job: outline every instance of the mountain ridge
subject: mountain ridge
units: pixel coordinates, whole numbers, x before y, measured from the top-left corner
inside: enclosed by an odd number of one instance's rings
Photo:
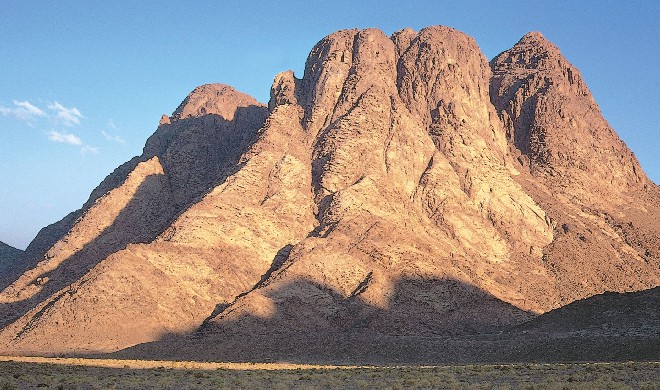
[[[97,187],[81,210],[43,231],[26,251],[35,265],[0,293],[3,352],[80,353],[109,352],[182,334],[159,352],[209,349],[205,359],[242,344],[246,356],[259,356],[259,342],[271,335],[321,341],[329,350],[345,348],[342,339],[393,340],[404,335],[419,337],[463,337],[496,333],[518,325],[539,314],[607,290],[636,291],[660,285],[659,227],[660,189],[647,179],[633,155],[604,120],[577,70],[539,33],[526,34],[514,47],[488,62],[472,37],[448,27],[434,26],[416,32],[407,28],[388,37],[379,30],[341,30],[322,39],[311,49],[301,80],[290,71],[276,75],[267,107],[223,84],[206,84],[195,89],[170,116],[163,116],[155,133],[147,140],[143,153],[120,167]]]

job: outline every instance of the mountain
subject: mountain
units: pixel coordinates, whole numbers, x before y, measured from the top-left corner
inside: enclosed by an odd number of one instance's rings
[[[657,309],[660,301],[660,286],[652,289],[637,292],[625,293],[616,293],[610,292],[593,296],[585,299],[576,301],[563,307],[553,310],[522,325],[518,328],[530,333],[539,333],[537,332],[560,334],[586,332],[593,335],[600,334],[621,336],[626,335],[651,335],[660,336],[660,313]]]
[[[652,270],[658,263],[660,244],[660,195],[659,188],[646,177],[635,157],[604,119],[577,69],[565,59],[557,48],[538,33],[528,33],[513,48],[492,59],[491,98],[502,120],[512,152],[531,175],[521,175],[516,178],[552,219],[554,234],[552,243],[544,248],[544,262],[560,286],[559,302],[563,305],[605,290],[632,291],[657,285],[657,272]],[[637,274],[640,279],[636,282],[631,276]]]
[[[310,51],[301,80],[290,71],[276,75],[267,107],[223,84],[198,86],[169,117],[165,115],[141,155],[123,165],[104,180],[78,212],[43,230],[26,252],[36,264],[0,293],[0,352],[46,354],[111,352],[137,345],[124,356],[246,360],[314,358],[332,361],[380,356],[389,361],[421,361],[436,339],[473,339],[508,331],[539,315],[605,291],[638,291],[660,286],[660,189],[646,177],[634,156],[603,119],[578,71],[539,33],[529,33],[512,48],[488,62],[471,36],[441,25],[416,32],[407,28],[388,37],[379,30],[343,30],[325,37]],[[463,346],[445,350],[459,358]]]
[[[604,293],[576,301],[501,332],[437,337],[423,337],[407,334],[392,335],[372,334],[367,336],[353,333],[335,334],[333,338],[300,338],[293,334],[288,339],[258,334],[259,346],[250,347],[250,338],[235,331],[222,337],[216,332],[210,333],[203,330],[184,338],[175,336],[151,343],[146,343],[114,353],[109,356],[121,358],[167,357],[173,359],[214,359],[220,361],[278,361],[356,364],[438,364],[568,362],[656,361],[660,358],[660,321],[657,308],[660,301],[660,286],[652,289],[626,293]]]
[[[3,268],[23,253],[23,251],[6,244],[4,242],[0,242],[0,263]]]
[[[0,283],[4,283],[5,281],[13,276],[12,274],[14,269],[18,268],[17,263],[21,256],[23,251],[8,245],[0,241]]]
[[[657,306],[660,301],[660,287],[647,290],[627,293],[605,293],[577,301],[544,314],[510,331],[503,339],[509,341],[508,345],[502,345],[501,351],[509,350],[505,353],[500,355],[500,359],[514,361],[623,361],[640,360],[657,361],[660,357],[660,313]]]

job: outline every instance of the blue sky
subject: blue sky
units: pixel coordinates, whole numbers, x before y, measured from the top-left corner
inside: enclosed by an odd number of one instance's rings
[[[56,221],[82,205],[93,188],[119,164],[140,153],[146,139],[156,128],[161,114],[170,114],[195,86],[215,82],[226,83],[266,103],[273,78],[280,71],[293,69],[300,77],[308,51],[321,38],[337,29],[378,27],[388,34],[408,26],[417,30],[430,25],[448,25],[473,36],[489,59],[512,46],[528,31],[542,31],[582,73],[608,121],[639,158],[645,171],[656,183],[660,182],[659,144],[660,38],[660,1],[623,2],[619,1],[538,1],[530,2],[478,1],[336,1],[330,2],[286,1],[266,2],[216,1],[173,2],[167,1],[54,1],[0,0],[0,183],[0,240],[23,249],[42,227]]]

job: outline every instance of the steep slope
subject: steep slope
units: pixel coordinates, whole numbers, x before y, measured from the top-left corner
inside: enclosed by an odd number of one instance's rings
[[[557,48],[539,33],[528,33],[515,46],[492,59],[493,76],[491,84],[491,98],[503,121],[509,140],[516,148],[521,169],[533,175],[521,175],[516,178],[543,208],[553,222],[555,237],[552,243],[544,249],[544,261],[558,283],[561,304],[609,290],[630,291],[657,285],[660,266],[660,191],[645,175],[635,157],[605,121],[577,69],[565,59]]]
[[[588,190],[576,179],[555,192],[555,183],[517,158],[527,152],[518,148],[489,103],[489,82],[498,83],[498,72],[492,78],[487,64],[473,40],[450,28],[434,27],[416,33],[404,29],[389,40],[377,30],[342,31],[325,38],[311,51],[303,80],[294,80],[290,72],[276,80],[271,107],[299,105],[307,133],[313,138],[313,185],[318,206],[319,233],[294,246],[286,262],[253,290],[210,319],[192,337],[170,340],[124,352],[129,356],[168,355],[179,358],[200,357],[222,359],[276,359],[387,362],[424,360],[495,359],[486,351],[467,353],[459,350],[479,345],[480,340],[444,344],[434,337],[469,339],[477,333],[493,332],[569,302],[611,289],[626,291],[651,287],[660,284],[658,257],[653,250],[660,227],[647,220],[634,244],[625,230],[633,230],[633,224],[619,225],[604,210],[620,209],[621,204],[596,192],[588,194],[599,199],[590,208],[570,194]],[[615,161],[598,181],[620,176],[632,184],[620,193],[631,205],[656,215],[657,187],[625,165],[636,163],[623,145],[624,153],[599,156]],[[578,99],[570,89],[545,90],[550,100]],[[553,108],[541,107],[532,117],[553,118]],[[556,75],[540,66],[533,74],[552,80]],[[456,358],[438,356],[432,348],[444,348]],[[547,50],[551,44],[539,41],[532,49]],[[555,48],[553,61],[567,63]],[[563,151],[566,145],[549,142],[549,146]],[[578,95],[593,102],[584,87]],[[621,144],[615,134],[605,141]],[[545,123],[539,129],[554,129],[552,122]],[[539,65],[532,60],[524,66]]]
[[[322,39],[310,52],[302,79],[287,71],[275,77],[268,109],[225,85],[208,85],[197,88],[170,117],[165,118],[140,155],[107,177],[75,218],[49,229],[65,236],[38,240],[34,248],[45,248],[45,258],[0,294],[6,326],[0,332],[0,350],[13,353],[72,353],[113,351],[140,343],[163,340],[125,352],[132,356],[246,359],[308,357],[315,353],[333,360],[345,355],[367,356],[377,347],[387,356],[414,359],[418,351],[442,338],[467,338],[500,332],[570,302],[609,290],[634,291],[660,285],[658,206],[660,190],[645,177],[633,156],[603,120],[578,73],[549,42],[533,33],[489,64],[472,38],[448,27],[429,27],[417,33],[407,28],[388,37],[378,30],[342,30]]]
[[[16,259],[24,252],[20,250],[4,243],[5,242],[0,242],[0,266],[4,269],[12,262],[16,260]]]
[[[21,318],[5,330],[13,342],[20,343],[18,336],[30,331],[34,335],[44,323],[43,339],[49,344],[67,343],[81,346],[79,339],[51,338],[46,335],[63,330],[73,337],[87,334],[91,343],[113,344],[117,341],[98,339],[97,333],[109,327],[119,334],[118,338],[132,338],[154,333],[139,324],[154,322],[149,318],[155,314],[141,308],[150,295],[153,302],[161,298],[150,284],[158,285],[166,280],[158,266],[149,276],[135,270],[142,266],[131,244],[152,241],[165,231],[164,241],[172,239],[172,223],[176,216],[235,171],[240,157],[256,139],[257,131],[265,119],[266,109],[251,98],[223,85],[208,85],[196,88],[170,118],[164,117],[157,131],[147,142],[143,154],[118,168],[93,192],[72,228],[47,251],[42,261],[25,273],[1,294],[3,315],[8,322]],[[113,325],[113,321],[103,316],[99,301],[106,302],[110,316],[118,314],[140,329],[133,334]],[[223,248],[215,248],[201,257],[205,260],[198,268],[222,261],[214,254]],[[79,301],[75,293],[83,284],[95,291]],[[121,304],[107,297],[124,292],[129,299]],[[189,318],[184,312],[175,314],[173,329],[187,324],[178,321],[179,317]],[[119,265],[107,266],[115,252],[121,252]],[[133,282],[132,275],[139,279],[148,276],[143,284]],[[95,326],[88,326],[86,316],[92,316]],[[176,304],[188,306],[190,296]],[[163,323],[155,322],[158,332],[162,332]],[[71,311],[83,317],[70,317]],[[154,306],[166,310],[163,303]],[[133,294],[132,289],[144,289]],[[98,277],[105,272],[108,278]],[[87,333],[79,328],[92,329]],[[123,275],[124,266],[130,268]],[[167,269],[173,274],[178,269]],[[121,302],[125,297],[115,297]],[[134,320],[146,317],[142,322]],[[51,317],[48,313],[59,313]]]
[[[643,188],[649,182],[635,157],[609,126],[601,114],[579,71],[566,60],[557,48],[539,33],[528,33],[513,48],[502,53],[492,60],[493,76],[491,93],[493,103],[501,115],[509,138],[520,152],[522,159],[535,175],[556,186],[556,190],[575,197],[577,201],[597,207],[609,206],[614,202],[621,203],[626,200],[612,197],[626,191]]]

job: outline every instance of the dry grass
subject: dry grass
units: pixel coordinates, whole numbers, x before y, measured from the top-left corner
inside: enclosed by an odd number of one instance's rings
[[[660,363],[644,362],[584,364],[538,364],[380,367],[376,366],[318,366],[281,363],[257,364],[122,360],[61,358],[0,357],[0,390],[11,389],[234,389],[359,389],[363,388],[396,389],[579,389],[660,389]]]

